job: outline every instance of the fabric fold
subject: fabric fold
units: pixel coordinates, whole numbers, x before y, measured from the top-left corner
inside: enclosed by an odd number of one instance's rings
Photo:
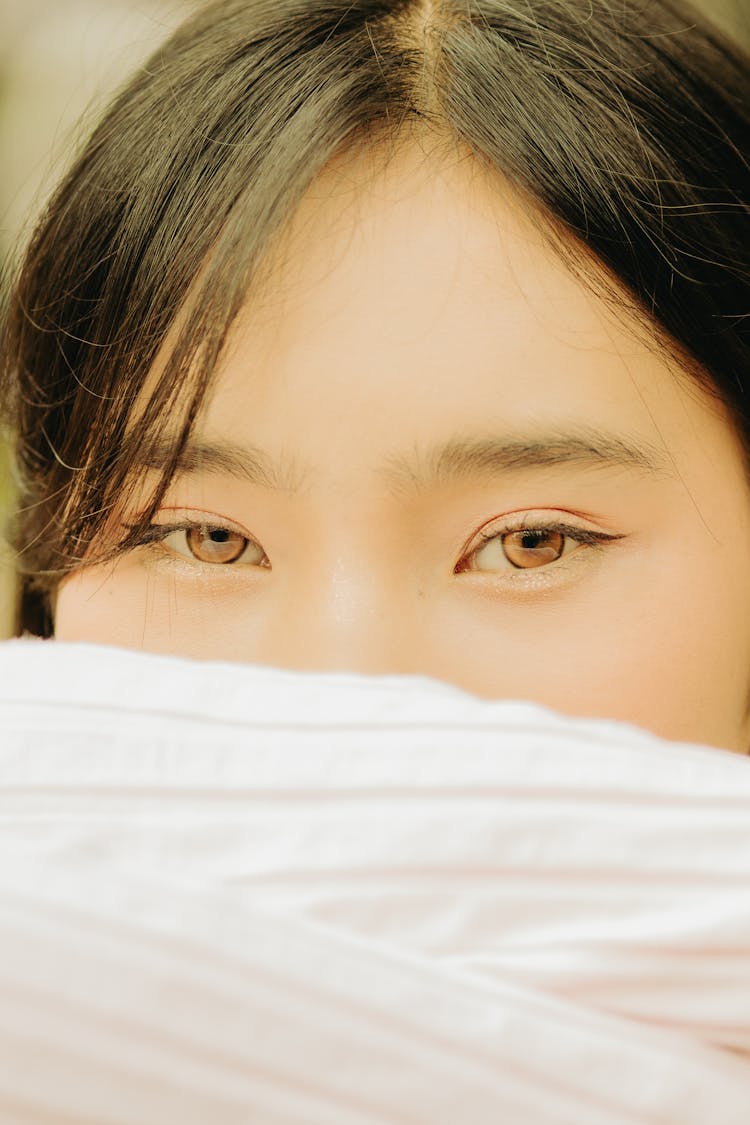
[[[111,1122],[414,1122],[625,1123],[745,1123],[750,1110],[750,764],[727,751],[670,743],[625,724],[566,718],[530,703],[482,700],[425,678],[306,674],[249,666],[207,664],[82,645],[10,641],[0,646],[0,895],[0,1121]]]

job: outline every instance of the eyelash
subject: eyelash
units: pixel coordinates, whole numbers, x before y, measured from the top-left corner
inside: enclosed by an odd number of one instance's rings
[[[146,547],[158,546],[171,535],[177,532],[188,532],[195,529],[205,528],[214,531],[228,531],[240,536],[246,540],[247,545],[254,544],[260,547],[256,541],[245,535],[239,528],[228,523],[212,522],[205,519],[187,520],[169,524],[150,524],[139,538],[135,546]],[[198,566],[208,566],[214,569],[233,564],[202,563],[196,558],[193,563]]]
[[[513,524],[506,524],[499,527],[495,526],[491,531],[479,533],[479,543],[471,549],[473,554],[488,542],[500,537],[518,532],[524,532],[532,534],[561,534],[567,539],[590,547],[601,548],[606,542],[621,538],[620,535],[592,531],[560,521],[536,522],[530,519],[526,519]]]
[[[565,539],[599,551],[609,542],[623,538],[622,535],[593,531],[562,521],[544,521],[527,518],[499,526],[495,525],[491,530],[479,532],[477,541],[468,552],[464,551],[461,562],[454,568],[454,573],[469,571],[470,567],[462,565],[465,559],[473,557],[487,542],[518,532],[544,535],[561,534]],[[153,547],[162,544],[165,539],[177,532],[186,532],[198,528],[209,528],[213,530],[227,530],[243,536],[249,545],[253,543],[261,549],[260,544],[246,536],[236,527],[222,523],[210,523],[205,520],[185,520],[170,524],[150,524],[139,539],[136,546]],[[516,568],[511,581],[525,580],[515,576],[530,572],[539,577],[540,571],[547,571],[563,561],[562,557],[540,568]],[[197,559],[191,565],[209,567],[213,570],[220,569],[232,564],[205,563]]]

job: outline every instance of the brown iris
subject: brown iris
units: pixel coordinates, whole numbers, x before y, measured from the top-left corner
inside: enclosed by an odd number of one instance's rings
[[[248,544],[248,540],[238,533],[229,529],[203,525],[189,528],[186,533],[187,544],[192,555],[199,561],[209,563],[227,564],[235,562],[244,552]]]
[[[561,557],[565,543],[565,536],[560,532],[524,529],[504,534],[502,538],[504,552],[509,562],[515,567],[527,569],[545,565],[555,561]]]

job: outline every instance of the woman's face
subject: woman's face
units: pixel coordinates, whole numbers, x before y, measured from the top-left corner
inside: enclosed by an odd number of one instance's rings
[[[247,305],[196,434],[195,448],[159,512],[154,538],[115,563],[75,573],[61,586],[56,607],[56,636],[200,658],[255,662],[292,668],[423,674],[451,682],[484,697],[532,699],[569,714],[627,720],[666,736],[745,751],[750,743],[750,497],[740,447],[724,409],[703,395],[659,350],[643,341],[558,260],[532,217],[468,160],[437,160],[413,148],[378,168],[367,154],[332,163],[311,189],[275,251],[274,283]]]

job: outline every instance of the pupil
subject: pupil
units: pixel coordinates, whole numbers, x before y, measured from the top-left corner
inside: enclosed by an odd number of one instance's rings
[[[212,542],[221,544],[227,542],[230,537],[230,532],[226,529],[217,528],[210,530],[209,537]]]
[[[537,548],[544,537],[544,533],[533,531],[527,531],[523,533],[522,540],[522,546],[526,549],[533,549]]]

